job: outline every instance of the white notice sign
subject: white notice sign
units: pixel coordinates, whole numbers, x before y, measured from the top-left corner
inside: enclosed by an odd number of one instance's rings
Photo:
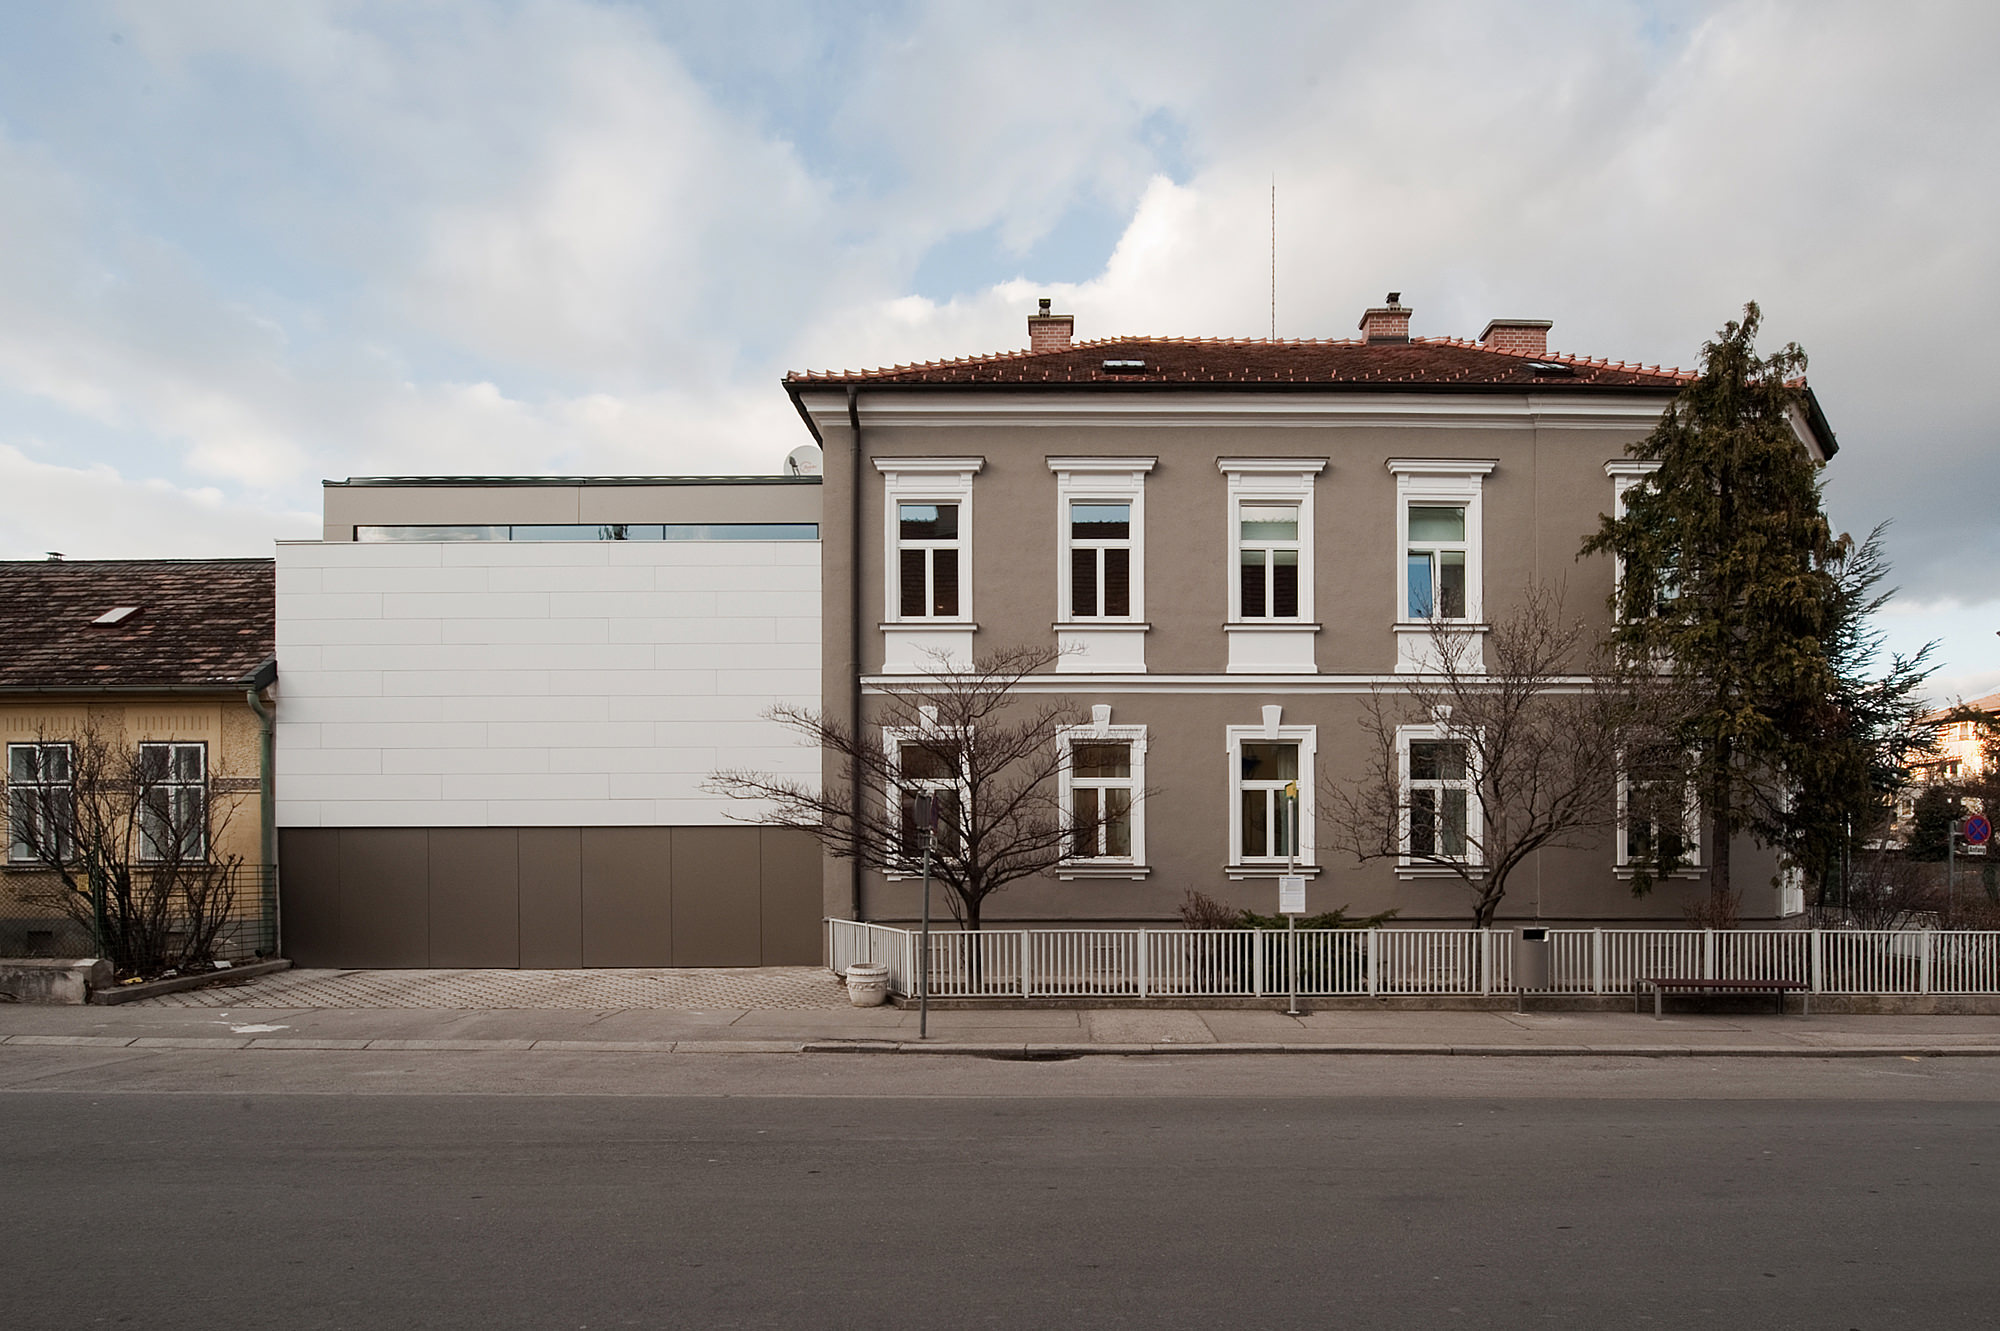
[[[1280,894],[1279,913],[1286,915],[1302,915],[1306,912],[1305,897],[1306,880],[1304,876],[1282,876],[1278,879]]]

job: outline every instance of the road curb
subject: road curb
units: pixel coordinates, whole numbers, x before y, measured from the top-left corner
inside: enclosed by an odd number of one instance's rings
[[[0,1046],[19,1048],[83,1048],[145,1050],[386,1052],[407,1053],[483,1053],[956,1056],[1011,1061],[1054,1061],[1087,1057],[1258,1056],[1522,1058],[1786,1058],[1795,1059],[2000,1057],[2000,1045],[1855,1045],[1818,1047],[1786,1045],[1345,1043],[1291,1042],[1114,1043],[935,1040],[799,1039],[635,1041],[556,1039],[447,1039],[238,1036],[109,1036],[14,1034],[0,1038]]]

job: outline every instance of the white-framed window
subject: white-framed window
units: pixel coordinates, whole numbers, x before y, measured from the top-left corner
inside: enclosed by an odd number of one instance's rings
[[[1613,483],[1612,517],[1621,519],[1625,516],[1629,492],[1659,470],[1660,462],[1647,460],[1620,459],[1605,463],[1605,471]],[[1666,609],[1678,595],[1678,589],[1671,573],[1664,573],[1656,590],[1653,609],[1656,615]],[[1623,560],[1614,556],[1614,596],[1620,592],[1624,578]]]
[[[920,873],[927,829],[935,835],[933,855],[949,855],[959,852],[968,789],[959,746],[945,736],[886,729],[883,736],[891,785],[886,793],[895,830],[891,856],[905,873]],[[920,797],[928,797],[934,808],[934,826],[928,829],[922,820]]]
[[[8,860],[15,862],[41,862],[52,848],[56,860],[67,861],[74,853],[74,748],[69,742],[33,741],[7,744],[7,805],[9,817]]]
[[[1243,502],[1238,507],[1237,587],[1239,611],[1244,619],[1292,620],[1300,618],[1300,560],[1304,545],[1301,535],[1301,504],[1294,502]]]
[[[198,862],[206,859],[208,850],[206,744],[199,742],[142,742],[139,747],[139,858],[147,863],[165,861]]]
[[[1060,780],[1062,809],[1069,840],[1058,877],[1143,877],[1146,871],[1144,789],[1147,740],[1145,726],[1109,726],[1107,707],[1105,723],[1065,728],[1059,735],[1064,748]]]
[[[965,623],[972,619],[972,478],[984,465],[980,458],[877,458],[874,464],[884,478],[885,618],[896,623]]]
[[[1476,624],[1483,620],[1483,479],[1497,465],[1491,461],[1460,459],[1390,459],[1387,466],[1397,479],[1397,621],[1403,625],[1426,625],[1435,618]]]
[[[1628,758],[1618,780],[1618,813],[1616,863],[1622,870],[1644,861],[1668,873],[1690,872],[1701,868],[1700,803],[1684,763],[1672,761],[1648,762],[1644,754]]]
[[[1312,869],[1315,862],[1313,775],[1316,735],[1315,726],[1230,726],[1226,730],[1229,768],[1230,836],[1228,864],[1232,877],[1277,876],[1294,862],[1302,869]]]
[[[1058,543],[1057,622],[1094,622],[1133,623],[1144,619],[1145,522],[1144,481],[1157,459],[1126,457],[1095,458],[1051,457],[1047,463],[1056,476]]]
[[[1472,748],[1465,736],[1452,734],[1440,725],[1398,727],[1397,736],[1402,793],[1401,862],[1407,868],[1451,862],[1475,864],[1480,863],[1481,818],[1473,787],[1476,778]]]
[[[1314,517],[1313,512],[1314,479],[1326,467],[1325,459],[1253,459],[1219,458],[1218,467],[1228,478],[1228,613],[1231,624],[1304,624],[1314,617],[1313,556]]]
[[[959,503],[934,500],[900,500],[897,505],[898,595],[897,617],[902,620],[929,618],[955,620],[960,618],[963,549]]]

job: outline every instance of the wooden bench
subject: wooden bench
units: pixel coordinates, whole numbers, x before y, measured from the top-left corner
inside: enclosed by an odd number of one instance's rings
[[[1662,1002],[1665,992],[1716,994],[1772,994],[1776,996],[1779,1014],[1785,1012],[1785,995],[1792,992],[1801,993],[1801,1014],[1810,1015],[1810,985],[1803,981],[1789,980],[1717,979],[1666,977],[1646,977],[1635,981],[1635,1014],[1640,1010],[1640,1002],[1645,990],[1651,989],[1655,1000],[1655,1019],[1662,1017]]]

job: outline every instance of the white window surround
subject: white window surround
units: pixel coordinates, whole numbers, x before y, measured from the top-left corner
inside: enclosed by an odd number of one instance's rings
[[[139,820],[138,860],[155,864],[169,858],[159,852],[158,841],[161,832],[177,825],[192,833],[192,844],[181,852],[186,863],[206,863],[209,855],[206,799],[208,794],[208,744],[198,741],[144,741],[138,746],[142,765],[147,761],[148,750],[159,755],[163,765],[149,791],[162,799],[172,821],[164,827],[156,823],[153,811],[142,808]]]
[[[901,827],[902,763],[903,745],[925,738],[921,732],[906,728],[883,728],[882,735],[887,769],[892,778],[891,783],[882,793],[888,822],[895,827]],[[962,769],[958,781],[951,783],[940,781],[917,781],[909,783],[912,787],[924,789],[951,789],[956,796],[961,814],[966,809],[969,793],[969,778]],[[891,868],[885,870],[885,878],[898,880],[921,877],[919,870],[904,871]]]
[[[1476,749],[1464,734],[1439,723],[1400,726],[1395,731],[1400,785],[1398,827],[1399,849],[1397,876],[1403,879],[1440,877],[1457,878],[1458,871],[1435,858],[1420,859],[1410,856],[1409,827],[1412,807],[1411,745],[1413,741],[1437,740],[1457,742],[1465,746],[1466,770],[1463,782],[1466,791],[1466,855],[1461,863],[1476,868],[1482,864],[1483,817],[1477,795],[1478,770]]]
[[[1465,507],[1466,584],[1464,617],[1450,622],[1462,624],[1474,635],[1469,644],[1470,668],[1482,670],[1483,598],[1483,480],[1498,465],[1494,460],[1390,458],[1386,464],[1397,483],[1393,579],[1396,601],[1397,672],[1418,673],[1437,668],[1432,642],[1433,621],[1409,614],[1408,552],[1410,544],[1409,513],[1412,506],[1441,505]]]
[[[1317,673],[1314,646],[1320,625],[1314,621],[1314,481],[1329,465],[1326,458],[1221,458],[1217,459],[1218,470],[1227,477],[1225,572],[1227,584],[1227,617],[1224,627],[1229,646],[1227,673]],[[1297,504],[1299,510],[1298,615],[1284,618],[1244,617],[1241,584],[1241,510],[1245,503]]]
[[[1691,783],[1686,798],[1681,836],[1686,848],[1686,854],[1682,863],[1672,872],[1661,876],[1671,878],[1699,878],[1705,870],[1702,855],[1702,818],[1699,798]],[[1615,861],[1617,877],[1628,880],[1634,873],[1628,838],[1628,809],[1630,786],[1628,774],[1621,770],[1617,779],[1617,822],[1615,832]]]
[[[1291,872],[1303,876],[1317,876],[1321,871],[1316,861],[1314,777],[1317,727],[1313,725],[1233,725],[1225,727],[1226,776],[1229,823],[1225,870],[1230,880],[1274,879]],[[1299,824],[1297,865],[1290,869],[1284,856],[1245,858],[1239,854],[1243,835],[1242,820],[1241,747],[1244,742],[1267,742],[1275,740],[1298,743]]]
[[[1653,460],[1616,459],[1605,464],[1604,471],[1613,482],[1613,501],[1611,517],[1621,520],[1625,515],[1628,492],[1659,470],[1661,463]],[[1622,587],[1624,569],[1622,559],[1614,555],[1614,598]],[[1620,864],[1624,862],[1621,854]]]
[[[1156,457],[1049,457],[1046,461],[1056,480],[1058,558],[1055,632],[1062,657],[1059,670],[1082,673],[1143,673],[1145,669],[1145,636],[1150,628],[1145,615],[1145,478],[1157,463]],[[1072,543],[1071,503],[1095,501],[1130,504],[1129,614],[1076,618],[1072,603],[1071,566]]]
[[[1099,879],[1145,879],[1149,874],[1145,846],[1145,767],[1148,729],[1143,725],[1109,725],[1110,708],[1100,706],[1103,723],[1066,727],[1057,733],[1063,748],[1063,761],[1059,777],[1061,806],[1066,822],[1071,820],[1074,809],[1072,769],[1069,756],[1077,742],[1122,742],[1130,745],[1131,829],[1131,856],[1123,857],[1066,858],[1055,870],[1058,880]]]
[[[16,863],[36,863],[38,859],[16,844],[15,829],[18,822],[34,821],[45,834],[59,840],[58,852],[65,861],[75,852],[73,837],[65,833],[48,833],[47,823],[49,804],[65,807],[73,817],[75,745],[68,741],[35,740],[6,744],[5,790],[7,795],[7,860]],[[52,760],[58,752],[61,760]]]
[[[883,644],[885,674],[920,674],[936,669],[941,658],[963,663],[972,660],[972,640],[977,627],[973,614],[973,477],[984,468],[984,457],[881,457],[872,462],[883,478],[884,601]],[[958,614],[954,618],[904,617],[901,613],[899,504],[914,502],[952,503],[959,506]]]

